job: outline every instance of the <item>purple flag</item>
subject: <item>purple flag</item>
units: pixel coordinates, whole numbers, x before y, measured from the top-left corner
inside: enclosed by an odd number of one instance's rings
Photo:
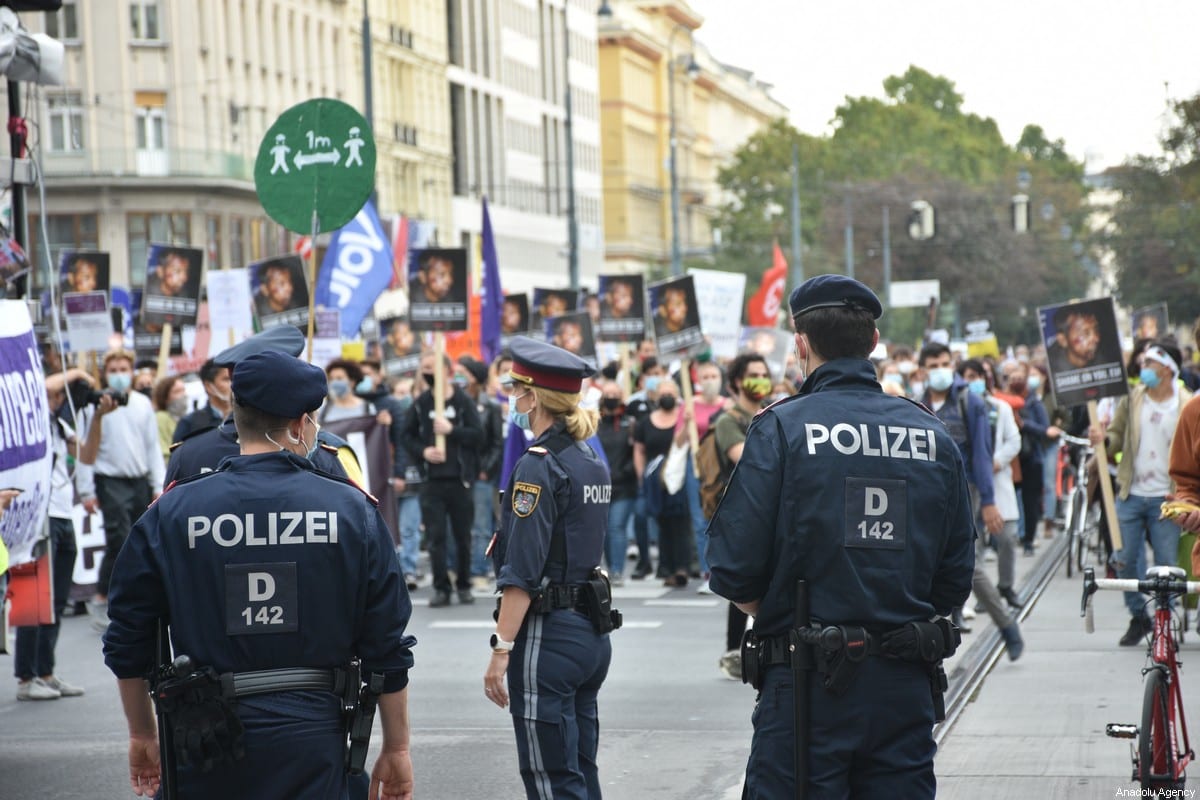
[[[488,364],[492,363],[500,351],[501,329],[500,313],[503,300],[495,243],[486,197],[482,201],[482,241],[481,245],[483,265],[481,309],[481,349],[484,362]]]

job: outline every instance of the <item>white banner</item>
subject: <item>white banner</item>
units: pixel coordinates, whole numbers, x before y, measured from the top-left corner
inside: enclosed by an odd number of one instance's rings
[[[694,277],[695,292],[704,334],[710,339],[713,358],[733,358],[738,351],[746,278],[745,274],[710,270],[690,269],[688,273]]]
[[[931,299],[940,302],[940,281],[936,279],[929,280],[891,281],[889,288],[888,308],[919,307],[924,308],[929,306]]]
[[[218,343],[216,350],[224,349],[227,341],[231,343],[239,342],[253,334],[253,328],[249,274],[247,269],[229,269],[211,270],[207,271],[207,295],[209,322],[214,342]]]
[[[31,561],[31,549],[42,533],[47,515],[51,489],[52,450],[50,444],[50,417],[38,347],[27,307],[23,301],[0,300],[0,488],[19,488],[22,492],[0,518],[0,537],[9,550],[11,565]]]

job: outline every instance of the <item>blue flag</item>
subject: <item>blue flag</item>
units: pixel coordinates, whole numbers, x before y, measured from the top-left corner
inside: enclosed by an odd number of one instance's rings
[[[500,315],[503,299],[493,232],[486,197],[482,201],[482,241],[481,245],[483,265],[481,309],[481,349],[484,363],[491,364],[500,352],[501,326]]]
[[[357,336],[362,321],[369,313],[380,294],[387,289],[393,275],[392,254],[389,240],[381,225],[373,204],[369,200],[353,219],[335,233],[322,263],[315,292],[315,304],[320,307],[340,310],[341,335],[349,339]]]

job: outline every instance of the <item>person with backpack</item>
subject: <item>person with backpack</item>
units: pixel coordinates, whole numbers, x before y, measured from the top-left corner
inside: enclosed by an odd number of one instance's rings
[[[1004,529],[1004,520],[995,503],[992,473],[992,440],[988,423],[987,407],[982,399],[969,391],[966,382],[953,371],[951,352],[946,345],[934,342],[923,346],[919,356],[920,367],[927,373],[926,390],[921,402],[940,419],[959,449],[965,469],[974,519],[982,521],[987,534],[998,535]],[[965,632],[970,632],[962,618],[961,609],[955,609],[952,617],[955,625]]]
[[[696,427],[697,448],[717,419],[733,402],[722,394],[724,380],[721,368],[714,362],[710,360],[698,363],[694,370],[696,392],[691,399],[691,410]],[[688,458],[685,485],[694,535],[694,552],[690,555],[702,582],[697,590],[698,594],[709,594],[708,583],[708,568],[705,556],[705,534],[712,509],[705,510],[700,493],[701,482],[696,458]],[[680,423],[681,428],[686,428],[686,420]]]
[[[634,463],[646,502],[646,512],[657,521],[659,536],[659,561],[657,576],[664,579],[664,585],[679,588],[685,587],[688,582],[690,519],[685,493],[681,488],[672,495],[662,485],[661,471],[674,443],[686,442],[686,433],[680,434],[680,423],[685,417],[685,411],[679,401],[679,390],[672,378],[664,378],[658,386],[658,407],[634,426]],[[634,578],[646,577],[640,568],[632,574]]]
[[[698,455],[702,475],[701,482],[702,502],[706,516],[711,517],[740,458],[750,423],[771,390],[772,382],[769,368],[764,357],[757,353],[743,352],[732,361],[728,370],[729,390],[734,400],[733,406],[721,414],[711,426],[712,434],[708,443],[701,442]],[[721,673],[731,680],[742,680],[741,645],[749,617],[731,602],[728,607],[725,650],[718,663]],[[704,465],[711,461],[703,456],[710,450],[715,450],[719,466],[716,479],[712,477],[711,469],[706,473]]]

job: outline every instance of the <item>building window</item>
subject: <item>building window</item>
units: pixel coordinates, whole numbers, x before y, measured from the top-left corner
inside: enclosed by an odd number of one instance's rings
[[[148,214],[127,214],[127,235],[129,255],[130,280],[133,287],[140,287],[145,283],[149,243],[183,245],[190,242],[190,222],[189,215],[185,213],[152,213]]]
[[[82,151],[84,147],[83,132],[83,110],[79,93],[67,93],[58,95],[52,95],[47,98],[47,111],[49,135],[48,149],[53,152],[65,153]]]
[[[220,217],[211,215],[206,217],[205,223],[206,229],[206,256],[209,267],[215,267],[221,263],[221,222]]]
[[[137,149],[142,150],[165,150],[165,115],[163,107],[158,108],[141,108],[137,110],[136,130],[137,134]]]
[[[230,220],[230,257],[229,264],[232,269],[239,269],[246,266],[246,239],[245,222],[242,218],[234,216]]]
[[[45,32],[52,38],[60,40],[78,40],[77,4],[76,0],[64,0],[59,11],[45,13]]]
[[[158,0],[131,0],[130,7],[131,33],[133,40],[150,41],[157,41],[161,39],[159,8]]]

